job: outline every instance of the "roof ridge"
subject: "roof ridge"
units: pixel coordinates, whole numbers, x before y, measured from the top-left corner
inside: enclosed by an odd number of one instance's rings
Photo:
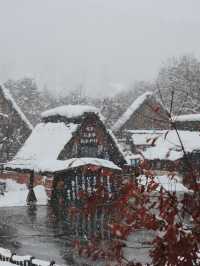
[[[81,116],[85,113],[100,113],[99,109],[94,106],[90,105],[82,104],[70,104],[66,105],[61,105],[54,108],[52,108],[41,113],[41,117],[44,118],[50,117],[53,116],[63,116],[67,118],[72,118],[76,117]]]

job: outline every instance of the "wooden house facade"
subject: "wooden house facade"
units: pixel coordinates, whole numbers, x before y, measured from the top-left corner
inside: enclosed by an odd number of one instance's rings
[[[114,172],[117,179],[116,171],[118,174],[126,161],[112,132],[106,129],[100,114],[96,108],[90,106],[76,105],[63,106],[47,111],[42,114],[42,122],[37,125],[28,139],[12,161],[6,164],[5,168],[11,170],[29,172],[33,178],[33,173],[40,173],[52,177],[54,190],[52,196],[56,201],[63,202],[63,194],[65,204],[68,200],[67,199],[73,200],[77,199],[79,193],[77,189],[81,190],[84,189],[88,193],[94,190],[99,181],[109,187],[114,191],[113,187],[114,181],[110,183],[112,172]]]
[[[169,121],[167,112],[162,105],[158,99],[154,96],[153,92],[146,92],[136,99],[132,104],[125,112],[117,121],[114,125],[112,129],[115,133],[122,148],[124,152],[129,160],[129,164],[134,167],[138,165],[138,161],[140,150],[144,150],[151,145],[148,141],[148,135],[154,136],[156,131],[156,133],[163,130],[169,129]]]
[[[87,158],[83,164],[78,165],[70,167],[70,169],[66,169],[62,171],[55,172],[54,175],[53,186],[51,200],[52,203],[57,203],[58,201],[60,205],[68,206],[73,201],[76,205],[80,205],[83,199],[82,195],[92,196],[96,192],[98,188],[102,187],[105,198],[109,199],[117,196],[119,191],[120,185],[122,181],[121,169],[112,164],[106,166],[102,160],[95,159],[95,161],[92,160]],[[98,162],[97,165],[94,161]]]

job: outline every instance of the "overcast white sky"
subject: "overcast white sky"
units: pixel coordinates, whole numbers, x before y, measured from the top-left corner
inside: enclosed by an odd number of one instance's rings
[[[154,79],[160,66],[168,57],[180,55],[186,53],[191,53],[200,58],[200,0],[194,0],[0,0],[0,78],[1,82],[9,78],[18,78],[28,75],[37,79],[41,86],[45,84],[52,89],[61,88],[72,88],[81,83],[92,93],[101,94],[106,92],[107,84],[111,83],[126,86],[135,80],[149,80]]]

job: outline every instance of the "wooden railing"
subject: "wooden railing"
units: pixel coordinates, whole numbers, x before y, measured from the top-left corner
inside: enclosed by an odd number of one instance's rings
[[[27,255],[28,256],[20,256],[13,253],[9,250],[2,248],[0,248],[0,261],[3,261],[8,262],[12,264],[23,266],[59,266],[54,262],[56,261],[45,261],[37,259],[35,257]]]

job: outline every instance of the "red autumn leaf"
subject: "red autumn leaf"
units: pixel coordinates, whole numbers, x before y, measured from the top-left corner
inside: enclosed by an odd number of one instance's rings
[[[160,106],[158,105],[153,107],[154,112],[158,113],[160,110]]]
[[[87,193],[83,191],[79,191],[77,194],[78,197],[83,198],[87,196],[86,194]]]
[[[80,240],[74,240],[73,245],[75,249],[78,249],[80,246]]]

